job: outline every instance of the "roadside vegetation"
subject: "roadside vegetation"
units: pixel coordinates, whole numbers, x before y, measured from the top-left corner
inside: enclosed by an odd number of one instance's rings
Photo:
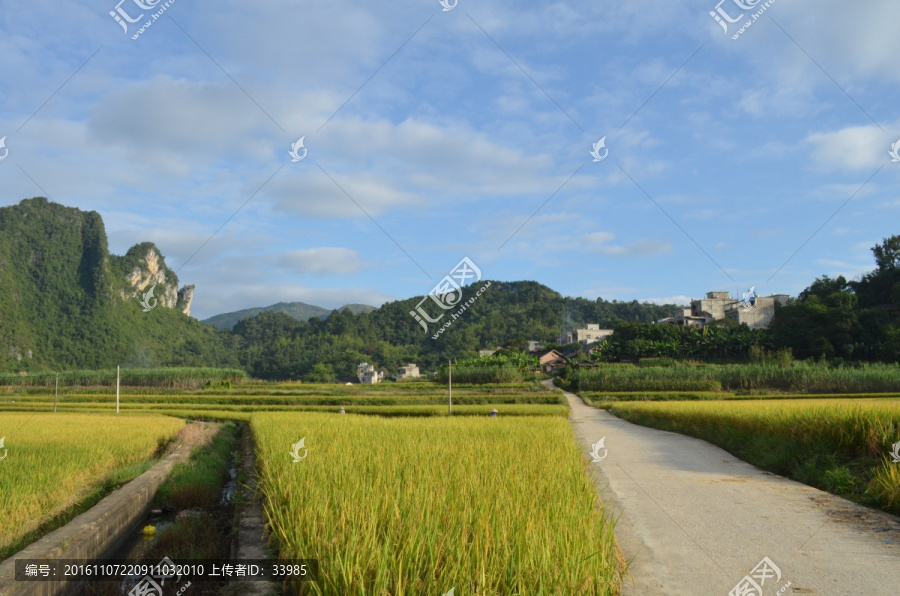
[[[832,366],[825,362],[809,362],[803,361],[782,365],[769,363],[728,364],[678,363],[668,366],[637,366],[626,364],[600,364],[594,367],[567,371],[563,381],[564,386],[576,392],[693,392],[699,395],[708,395],[712,392],[724,391],[737,392],[770,391],[804,394],[895,393],[900,392],[900,364],[867,363],[856,366]]]
[[[876,507],[895,514],[900,513],[900,464],[891,462],[892,445],[900,439],[900,399],[817,399],[750,401],[662,402],[653,403],[621,402],[600,404],[614,414],[634,423],[696,437],[717,445],[736,456],[763,469],[821,489],[865,505]]]
[[[329,595],[358,594],[443,594],[454,588],[458,594],[619,594],[621,566],[616,554],[612,522],[606,519],[566,420],[561,418],[397,419],[313,414],[255,414],[251,422],[258,450],[267,517],[283,558],[318,558],[320,581],[306,585],[303,593]],[[294,463],[288,451],[303,437],[302,461]]]

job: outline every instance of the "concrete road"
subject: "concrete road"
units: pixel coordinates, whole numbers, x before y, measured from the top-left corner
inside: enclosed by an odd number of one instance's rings
[[[868,509],[832,495],[761,470],[702,440],[631,424],[606,412],[586,406],[576,395],[566,393],[572,410],[572,426],[590,462],[591,445],[605,437],[605,448],[597,451],[603,461],[591,464],[599,496],[618,520],[615,533],[626,557],[632,560],[624,595],[657,595],[728,596],[813,594],[823,596],[900,596],[900,518]],[[757,566],[767,556],[773,565]],[[742,582],[747,591],[731,591]],[[746,582],[747,575],[761,590]]]

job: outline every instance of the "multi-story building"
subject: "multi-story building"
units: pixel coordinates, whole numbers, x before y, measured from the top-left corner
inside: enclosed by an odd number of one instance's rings
[[[746,324],[752,329],[767,328],[774,316],[776,303],[785,305],[790,296],[782,294],[771,295],[773,296],[761,297],[756,297],[753,306],[748,308],[737,301],[726,310],[725,315],[740,324]]]
[[[374,366],[364,362],[359,364],[358,369],[358,378],[361,384],[374,384],[380,382],[383,378],[383,373],[375,370]]]
[[[754,297],[751,304],[746,304],[737,299],[732,297],[727,292],[716,291],[707,293],[706,298],[691,301],[691,308],[679,310],[673,316],[657,321],[657,323],[694,327],[700,329],[715,320],[729,318],[740,324],[745,322],[751,329],[766,328],[773,318],[776,303],[785,304],[789,296],[781,294],[764,297]]]

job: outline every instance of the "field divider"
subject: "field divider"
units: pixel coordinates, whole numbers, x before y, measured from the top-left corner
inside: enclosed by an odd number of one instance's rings
[[[52,532],[0,563],[0,593],[4,596],[53,596],[64,593],[72,587],[72,582],[65,580],[53,581],[15,582],[15,559],[77,559],[86,561],[94,561],[112,553],[148,514],[157,491],[177,464],[187,460],[196,444],[185,442],[177,447],[174,451],[141,475],[103,499],[92,508],[76,517],[66,525]]]

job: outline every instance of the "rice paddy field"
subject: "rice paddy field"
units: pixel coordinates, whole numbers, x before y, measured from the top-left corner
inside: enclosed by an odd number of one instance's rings
[[[618,594],[619,570],[612,524],[606,519],[566,420],[561,417],[416,419],[306,413],[252,415],[251,424],[258,451],[266,514],[284,558],[319,558],[319,582],[298,585],[301,594],[392,594],[403,595],[442,594],[454,589],[457,594]],[[288,451],[301,437],[308,452],[304,460],[294,463]]]
[[[123,387],[120,392],[119,408],[121,412],[138,413],[156,413],[195,418],[246,420],[250,413],[262,411],[336,411],[343,406],[347,412],[387,416],[448,416],[448,391],[446,386],[427,382],[384,383],[375,385],[352,385],[246,382],[232,388],[186,389],[150,387]],[[454,385],[452,392],[452,414],[464,416],[487,415],[494,407],[503,415],[525,416],[568,415],[568,405],[561,391],[548,389],[534,382],[479,385]],[[58,412],[78,412],[83,413],[115,411],[115,388],[103,386],[83,387],[79,386],[61,387],[57,397],[55,386],[0,386],[0,411],[52,411],[55,403]]]
[[[719,446],[740,458],[762,468],[861,503],[900,514],[900,471],[889,455],[895,442],[900,441],[900,399],[893,397],[881,398],[863,397],[856,399],[846,397],[823,399],[785,399],[726,401],[610,402],[599,404],[614,414],[637,424],[697,437]]]
[[[282,558],[319,558],[321,581],[296,586],[302,594],[443,594],[454,588],[456,594],[618,594],[625,563],[618,559],[612,521],[606,517],[566,418],[570,410],[561,391],[530,382],[453,385],[452,416],[448,410],[447,387],[432,381],[378,384],[374,386],[265,383],[238,379],[231,387],[198,374],[187,375],[191,381],[156,380],[147,386],[122,387],[116,415],[115,388],[100,374],[96,384],[75,382],[92,376],[84,374],[64,385],[30,382],[0,384],[0,430],[22,423],[35,428],[27,454],[23,443],[6,438],[8,448],[15,444],[19,459],[37,465],[42,453],[52,453],[46,474],[20,476],[0,461],[0,519],[0,536],[22,535],[118,470],[141,473],[159,445],[172,438],[186,419],[231,420],[248,422],[256,447],[265,509]],[[295,465],[288,452],[302,436],[311,455]],[[60,467],[72,473],[57,484]],[[341,406],[348,415],[336,415]],[[30,499],[35,506],[20,506]]]
[[[0,451],[0,534],[0,560],[9,554],[7,549],[49,519],[71,507],[108,483],[127,481],[143,472],[148,466],[158,449],[173,439],[184,424],[183,420],[165,416],[134,416],[130,415],[27,413],[0,412],[0,436],[4,444]]]
[[[670,366],[636,366],[628,364],[602,364],[595,367],[578,369],[571,378],[571,390],[578,392],[715,392],[719,391],[740,392],[756,391],[807,394],[868,393],[900,393],[900,364],[864,364],[857,367],[832,367],[825,363],[796,362],[783,366],[773,363],[719,364],[675,363]]]
[[[256,448],[265,513],[281,558],[319,558],[319,582],[297,584],[299,594],[480,594],[619,594],[625,567],[615,546],[614,525],[598,498],[567,420],[569,409],[561,390],[542,387],[537,381],[454,385],[451,416],[446,385],[431,381],[351,385],[259,382],[230,371],[186,370],[123,373],[118,415],[109,371],[72,373],[57,389],[54,376],[0,379],[0,435],[10,456],[0,463],[0,560],[16,551],[8,546],[38,537],[42,524],[114,483],[138,476],[188,419],[243,421],[249,426]],[[900,368],[887,366],[848,370],[828,380],[826,367],[805,364],[788,368],[626,367],[615,365],[578,373],[579,392],[586,401],[633,422],[704,439],[764,469],[886,511],[900,514],[900,465],[890,462],[891,445],[900,439]],[[309,455],[295,464],[289,451],[302,437]]]

